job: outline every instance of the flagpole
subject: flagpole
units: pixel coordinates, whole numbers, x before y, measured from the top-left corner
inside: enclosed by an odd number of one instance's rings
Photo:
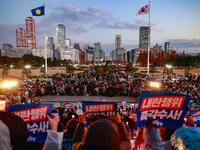
[[[149,34],[148,41],[148,54],[147,67],[147,73],[149,76],[149,58],[150,44],[150,10],[149,12],[149,32],[148,36]],[[149,2],[149,10],[150,8],[150,0]]]
[[[47,74],[47,56],[46,43],[46,27],[45,14],[45,2],[44,5],[44,25],[45,39],[45,66],[46,76]]]

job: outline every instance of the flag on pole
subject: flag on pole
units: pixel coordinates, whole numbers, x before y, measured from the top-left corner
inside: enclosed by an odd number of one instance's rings
[[[31,10],[33,16],[40,16],[44,15],[44,6],[40,6],[42,7],[38,7]]]
[[[150,4],[148,4],[146,5],[139,10],[137,14],[137,16],[142,15],[149,14],[150,12]]]

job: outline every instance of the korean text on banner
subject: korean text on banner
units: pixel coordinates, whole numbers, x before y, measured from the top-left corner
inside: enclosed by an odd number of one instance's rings
[[[192,116],[193,120],[194,120],[194,124],[200,124],[200,110],[196,111],[195,111]]]
[[[189,95],[178,94],[174,93],[163,92],[149,91],[142,91],[140,97],[138,110],[137,115],[137,120],[136,127],[141,127],[145,125],[151,118],[153,122],[153,124],[157,124],[157,126],[162,127],[173,129],[176,129],[182,126],[183,122],[183,119],[186,113],[190,97]]]
[[[47,129],[50,129],[49,123],[47,117],[47,115],[51,115],[52,107],[53,109],[53,104],[29,104],[23,105],[11,105],[6,108],[7,111],[19,116],[23,119],[27,126],[29,132],[29,136],[27,140],[27,142],[36,143],[44,143],[46,139],[47,133]]]
[[[83,111],[84,112],[88,115],[96,115],[100,114],[109,115],[107,116],[113,115],[117,113],[117,103],[109,102],[100,102],[86,101],[82,101]]]
[[[67,102],[60,102],[60,106],[65,106],[65,104],[69,103]]]
[[[72,109],[73,105],[74,104],[68,103],[64,105],[65,110]]]

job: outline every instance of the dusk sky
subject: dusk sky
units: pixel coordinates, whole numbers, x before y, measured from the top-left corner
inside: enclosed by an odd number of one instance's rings
[[[121,34],[122,40],[121,47],[125,48],[127,51],[138,47],[139,43],[139,30],[140,26],[148,26],[149,19],[149,15],[136,16],[139,9],[150,2],[146,0],[42,0],[0,0],[0,48],[3,49],[3,43],[9,43],[16,47],[16,28],[25,28],[25,19],[32,16],[36,23],[36,44],[38,48],[44,45],[44,16],[37,17],[31,15],[31,9],[41,6],[45,3],[46,31],[46,36],[54,37],[54,44],[56,40],[56,28],[58,24],[64,24],[66,27],[66,38],[71,39],[72,47],[75,43],[79,43],[82,50],[85,43],[93,47],[95,43],[100,42],[102,50],[103,48],[107,56],[109,56],[111,50],[115,50],[115,35]],[[172,47],[180,52],[184,50],[187,53],[200,53],[200,0],[152,0],[150,4],[151,38],[150,44],[152,48],[157,43],[164,47],[164,42],[169,42]]]

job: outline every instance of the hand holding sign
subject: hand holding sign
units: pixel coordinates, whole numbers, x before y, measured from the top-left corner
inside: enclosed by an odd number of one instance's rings
[[[57,114],[53,113],[50,115],[52,115],[52,119],[48,114],[47,117],[49,121],[50,127],[51,125],[51,130],[56,131],[57,133],[57,129],[59,121],[59,116]]]
[[[114,119],[117,124],[121,122],[121,117],[117,111],[117,114],[114,115]]]
[[[85,114],[84,112],[83,115],[79,115],[79,120],[81,123],[85,123],[85,119],[86,121],[85,117],[86,119]]]

